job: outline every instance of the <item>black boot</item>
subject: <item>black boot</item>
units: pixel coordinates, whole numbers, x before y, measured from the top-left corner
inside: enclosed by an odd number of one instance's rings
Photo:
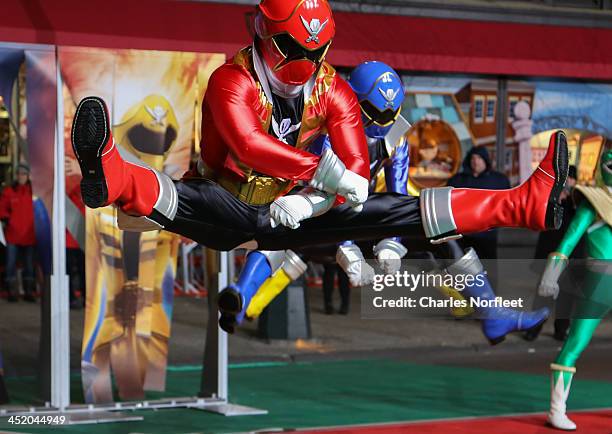
[[[31,303],[35,303],[36,301],[35,294],[35,280],[32,278],[23,278],[24,296],[23,300]]]
[[[349,313],[350,299],[350,285],[348,277],[344,272],[340,270],[338,274],[339,274],[339,289],[341,300],[341,306],[338,313],[342,315],[346,315]]]
[[[560,341],[565,341],[568,335],[568,331],[570,324],[570,319],[555,319],[554,324],[554,334],[553,336],[555,340]]]
[[[524,337],[524,339],[531,342],[537,339],[542,329],[543,325],[542,323],[541,325],[540,325],[529,330],[525,332]]]
[[[18,300],[18,293],[17,280],[15,279],[11,279],[6,282],[8,291],[7,300],[9,302],[17,302]]]
[[[334,313],[332,301],[332,297],[335,284],[336,265],[325,264],[324,267],[324,272],[322,282],[323,291],[324,299],[324,311],[326,315],[330,315]]]
[[[348,315],[349,311],[349,305],[347,302],[346,304],[342,303],[338,311],[339,314],[344,315]]]

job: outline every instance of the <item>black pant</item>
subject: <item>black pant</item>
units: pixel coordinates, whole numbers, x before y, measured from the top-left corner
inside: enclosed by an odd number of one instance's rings
[[[178,210],[175,219],[170,222],[154,212],[150,217],[172,232],[178,233],[210,248],[218,250],[230,250],[250,240],[257,240],[259,250],[280,250],[339,242],[349,239],[354,240],[370,240],[407,235],[425,239],[421,218],[418,197],[389,193],[373,193],[364,204],[363,211],[358,213],[345,205],[335,207],[323,215],[303,221],[298,229],[292,229],[282,226],[272,228],[270,224],[270,205],[250,205],[241,201],[217,184],[208,180],[199,179],[176,182],[179,199]]]
[[[324,302],[326,308],[331,308],[332,306],[333,291],[335,286],[335,276],[338,275],[338,286],[340,294],[342,307],[348,309],[350,298],[350,288],[348,276],[346,274],[337,264],[324,264],[324,270],[322,286],[323,286]]]
[[[66,271],[69,276],[69,284],[70,300],[72,301],[76,299],[76,292],[80,291],[84,298],[85,292],[85,259],[84,252],[78,248],[66,248]]]
[[[33,296],[35,289],[34,260],[34,250],[35,246],[31,245],[25,246],[7,243],[6,248],[6,257],[5,274],[9,295],[14,297],[18,296],[19,290],[17,284],[17,263],[20,259],[23,267],[22,274],[23,290],[26,296]]]

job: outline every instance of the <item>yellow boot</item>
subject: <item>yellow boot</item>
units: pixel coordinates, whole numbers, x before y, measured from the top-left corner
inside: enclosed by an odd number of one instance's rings
[[[457,300],[461,300],[465,301],[464,296],[459,291],[454,288],[446,286],[436,287],[442,294],[449,298]],[[452,316],[456,318],[461,318],[466,317],[470,315],[474,312],[473,308],[469,306],[469,303],[465,302],[465,307],[452,307],[450,310]]]
[[[306,270],[307,266],[297,254],[290,250],[287,250],[284,262],[278,270],[269,278],[264,282],[253,297],[246,311],[246,316],[251,319],[257,318],[266,307],[293,281],[300,277]]]

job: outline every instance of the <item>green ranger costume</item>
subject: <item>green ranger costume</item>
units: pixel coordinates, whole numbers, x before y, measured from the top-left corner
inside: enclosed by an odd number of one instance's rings
[[[554,364],[552,364],[551,404],[548,421],[553,427],[564,430],[576,430],[576,425],[566,416],[566,404],[573,375],[576,371],[575,364],[579,356],[589,343],[594,332],[603,317],[609,312],[612,304],[612,150],[608,149],[602,154],[597,174],[595,187],[578,186],[575,188],[584,195],[585,199],[580,206],[557,250],[549,255],[547,265],[539,286],[539,295],[557,296],[559,289],[557,282],[562,272],[567,266],[569,257],[582,237],[586,235],[586,242],[588,258],[586,280],[583,287],[584,297],[579,304],[566,341]]]

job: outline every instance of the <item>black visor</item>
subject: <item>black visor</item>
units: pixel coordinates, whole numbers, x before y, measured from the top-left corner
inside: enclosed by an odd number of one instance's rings
[[[131,128],[128,133],[128,137],[134,149],[147,154],[158,155],[164,155],[169,149],[177,137],[177,131],[171,126],[167,127],[165,133],[152,131],[141,124]]]
[[[361,110],[370,121],[370,123],[374,123],[380,126],[386,126],[390,124],[397,119],[400,109],[395,110],[387,109],[382,112],[368,100],[360,101]]]
[[[316,64],[320,63],[325,55],[330,42],[315,50],[309,50],[303,47],[290,36],[286,33],[282,33],[274,36],[272,38],[275,44],[281,53],[286,58],[285,62],[304,59],[309,60]]]

